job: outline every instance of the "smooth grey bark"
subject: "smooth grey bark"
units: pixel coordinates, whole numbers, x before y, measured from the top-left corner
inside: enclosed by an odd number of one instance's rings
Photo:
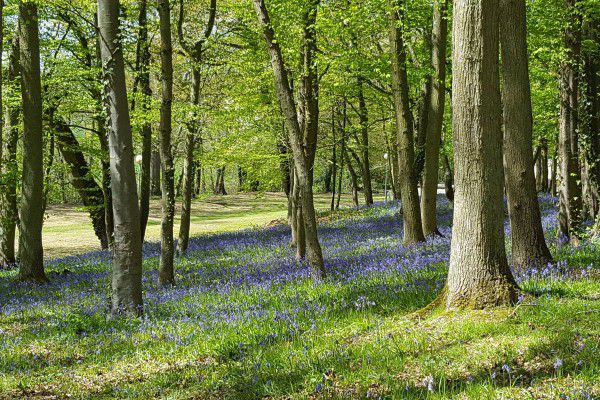
[[[195,164],[194,159],[194,150],[196,143],[196,136],[200,130],[200,124],[198,116],[194,112],[193,120],[189,125],[187,130],[185,142],[185,153],[183,177],[183,195],[182,210],[178,240],[177,254],[180,255],[186,254],[189,243],[189,236],[194,177]],[[191,103],[195,107],[200,104],[200,94],[201,76],[200,69],[205,44],[212,34],[215,24],[217,4],[217,0],[211,0],[210,4],[208,20],[204,31],[199,40],[191,44],[185,40],[183,29],[184,17],[184,1],[180,0],[179,5],[179,19],[177,25],[177,30],[179,42],[186,54],[194,64],[192,68],[192,78]]]
[[[161,55],[161,73],[162,93],[160,117],[160,149],[162,178],[162,210],[161,233],[161,249],[158,285],[162,286],[174,284],[174,247],[173,230],[175,207],[174,178],[174,168],[171,139],[172,133],[173,72],[173,53],[171,31],[171,17],[169,0],[157,0],[160,21]]]
[[[565,30],[564,35],[566,54],[560,68],[560,90],[559,147],[560,173],[559,208],[559,234],[568,240],[574,245],[578,245],[581,232],[581,225],[583,217],[581,177],[581,171],[579,159],[579,118],[578,111],[579,103],[578,99],[580,74],[579,69],[579,62],[581,42],[581,20],[575,14],[576,0],[565,0],[570,14],[568,26]]]
[[[472,308],[476,309],[513,304],[517,298],[518,288],[510,270],[506,256],[503,223],[504,218],[503,201],[503,174],[500,85],[499,78],[499,39],[498,35],[499,0],[456,0],[454,4],[453,27],[453,91],[454,158],[456,189],[450,263],[446,291],[446,308]]]
[[[278,98],[284,116],[293,154],[297,184],[301,199],[302,217],[306,237],[307,251],[307,257],[316,280],[322,278],[325,273],[322,251],[318,238],[316,217],[314,208],[312,182],[311,175],[312,171],[311,166],[314,161],[314,155],[309,151],[307,156],[304,149],[305,145],[311,148],[312,142],[305,143],[306,139],[299,120],[297,110],[279,42],[275,40],[275,35],[264,0],[253,0],[254,7],[266,42],[275,78]],[[317,88],[314,81],[316,77],[313,57],[316,46],[315,24],[306,23],[316,19],[318,1],[312,0],[308,5],[308,13],[305,17],[303,63],[305,70],[303,81],[304,89],[300,92],[313,97]],[[318,102],[316,109],[309,110],[303,125],[311,127],[318,123]],[[315,107],[316,99],[312,99],[308,106]],[[316,146],[316,138],[310,138]]]
[[[440,148],[445,107],[446,71],[447,19],[447,0],[435,0],[433,8],[432,51],[431,63],[433,68],[433,73],[430,79],[431,92],[429,99],[427,117],[422,123],[426,124],[425,132],[425,158],[421,202],[421,213],[424,236],[439,235],[436,212],[437,206],[437,190],[439,178],[440,154]]]
[[[157,150],[152,150],[151,157],[151,194],[154,196],[161,196],[161,184],[160,169],[161,167],[160,154]]]
[[[0,267],[10,265],[14,265],[16,261],[15,252],[15,245],[16,229],[18,221],[18,206],[17,189],[19,177],[18,172],[17,150],[19,137],[20,133],[19,128],[19,121],[20,111],[19,107],[7,105],[5,112],[5,119],[7,123],[3,140],[3,150],[0,160],[4,182],[0,195]],[[7,80],[10,85],[18,85],[20,73],[19,51],[19,42],[18,38],[13,38],[11,46],[11,52],[9,58],[9,63]]]
[[[553,260],[546,243],[542,226],[534,173],[532,148],[533,144],[533,121],[528,63],[525,0],[500,0],[500,20],[499,25],[502,65],[501,71],[502,81],[502,99],[504,138],[504,167],[508,209],[511,227],[513,264],[521,268],[535,265],[544,265]],[[547,161],[544,157],[544,145],[539,157],[541,181],[547,180]],[[546,174],[544,175],[544,162],[546,166]],[[543,183],[539,189],[545,189]]]
[[[358,184],[358,176],[352,164],[352,161],[349,155],[346,146],[343,150],[343,155],[346,162],[351,182],[352,190],[352,194],[353,204],[355,207],[359,207],[359,199],[358,195],[359,191]]]
[[[332,106],[331,115],[331,121],[332,131],[331,129],[332,137],[332,143],[331,176],[331,185],[332,191],[330,205],[330,210],[333,211],[335,210],[335,202],[337,186],[337,140],[336,129],[337,131],[336,122],[336,111],[335,106]]]
[[[139,314],[143,313],[142,284],[142,249],[139,208],[134,165],[133,145],[126,85],[124,60],[120,40],[119,24],[120,4],[119,0],[98,0],[98,21],[102,64],[104,75],[108,121],[112,198],[114,222],[114,243],[112,249],[112,314],[124,313]]]
[[[46,282],[47,278],[44,271],[44,262],[42,242],[42,229],[44,213],[44,169],[42,107],[38,13],[37,5],[33,2],[20,2],[19,7],[19,26],[21,85],[23,116],[23,157],[22,190],[20,210],[19,237],[19,271],[18,280],[27,281]]]
[[[390,34],[392,66],[392,88],[395,111],[397,134],[399,173],[398,179],[402,205],[404,240],[405,245],[425,241],[422,226],[417,181],[414,168],[415,162],[414,137],[414,119],[410,107],[409,90],[406,66],[406,51],[403,36],[403,0],[393,0],[391,3]]]
[[[139,30],[139,34],[136,55],[136,69],[142,96],[142,108],[145,113],[150,112],[150,104],[152,93],[150,82],[150,44],[148,36],[147,0],[140,0],[139,5],[139,16],[138,20]],[[146,122],[142,125],[140,133],[142,138],[142,160],[140,182],[140,225],[142,242],[144,242],[145,234],[149,215],[149,211],[151,188],[151,169],[152,147],[152,126],[150,122]]]

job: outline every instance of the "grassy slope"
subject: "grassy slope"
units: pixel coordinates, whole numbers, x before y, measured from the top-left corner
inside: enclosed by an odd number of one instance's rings
[[[208,196],[194,201],[192,209],[191,236],[209,233],[224,232],[255,226],[263,226],[274,220],[285,217],[287,212],[286,196],[280,193],[266,193],[262,194],[242,194],[226,196]],[[44,248],[46,257],[60,257],[98,249],[99,245],[86,212],[79,207],[54,205],[49,206],[43,232],[44,240]],[[158,241],[160,237],[160,199],[154,198],[151,203],[150,216],[147,231],[147,240]],[[330,198],[326,195],[317,195],[315,199],[315,207],[319,210],[326,210],[329,206]],[[178,201],[175,223],[175,233],[179,231],[180,201]],[[351,204],[350,196],[343,196],[341,206],[347,206]]]
[[[0,314],[0,330],[4,341],[0,345],[0,398],[30,397],[121,398],[332,398],[517,398],[600,398],[600,363],[598,359],[600,334],[598,266],[600,262],[599,246],[589,246],[577,251],[560,250],[557,257],[569,263],[569,273],[562,275],[557,269],[548,276],[525,280],[521,286],[530,292],[517,308],[465,313],[437,313],[419,321],[410,314],[435,298],[437,285],[446,273],[443,263],[428,266],[413,273],[357,276],[349,280],[332,279],[316,286],[308,279],[253,281],[227,285],[246,272],[259,274],[275,259],[288,257],[285,246],[269,246],[267,238],[257,246],[250,239],[264,234],[260,230],[245,236],[218,238],[191,258],[178,263],[179,288],[166,292],[154,291],[151,278],[147,284],[147,319],[107,321],[104,310],[97,309],[96,289],[109,287],[105,263],[81,261],[74,276],[56,277],[53,284],[42,292],[26,286],[14,290],[29,305],[21,312]],[[369,218],[383,220],[392,215],[364,209],[333,218],[324,237],[332,256],[370,254],[399,246],[386,230],[382,236],[361,238],[343,224],[346,219],[352,219],[356,229],[370,231]],[[331,239],[345,230],[356,246],[349,248]],[[5,290],[12,273],[0,272],[0,289]],[[55,269],[76,267],[71,261],[56,265]],[[243,269],[257,260],[266,262],[253,269]],[[154,272],[156,260],[147,260],[146,267]],[[233,243],[243,243],[242,247],[226,247]],[[228,275],[219,275],[229,267]]]

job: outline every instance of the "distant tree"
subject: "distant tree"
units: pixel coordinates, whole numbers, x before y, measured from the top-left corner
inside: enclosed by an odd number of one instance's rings
[[[498,0],[458,0],[454,2],[453,36],[453,119],[456,192],[450,262],[448,275],[446,305],[450,308],[481,308],[511,304],[516,301],[518,289],[507,262],[504,237],[502,137],[499,75]]]
[[[119,18],[120,12],[120,0],[98,0],[98,22],[102,63],[104,74],[105,90],[108,122],[112,195],[114,222],[114,235],[112,279],[112,314],[122,313],[141,314],[143,305],[142,294],[142,250],[138,196],[135,175],[132,135],[125,77],[125,67],[122,49]]]
[[[160,118],[160,149],[162,178],[162,211],[161,234],[161,253],[159,271],[159,285],[169,285],[174,283],[174,259],[173,226],[175,201],[174,184],[174,168],[171,139],[172,133],[173,73],[173,53],[171,31],[171,18],[169,0],[158,0],[158,7],[160,23],[161,53],[161,72],[162,94]]]
[[[20,211],[19,238],[19,280],[26,281],[46,282],[47,278],[44,271],[44,259],[42,243],[42,231],[44,212],[44,168],[41,79],[40,72],[40,58],[38,12],[37,4],[32,1],[21,1],[19,5],[19,31],[22,105],[23,109],[23,162],[22,191]]]

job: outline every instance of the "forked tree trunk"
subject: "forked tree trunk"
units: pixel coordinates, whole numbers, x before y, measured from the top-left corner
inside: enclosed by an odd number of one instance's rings
[[[16,260],[15,255],[15,241],[18,218],[17,184],[19,171],[17,157],[17,153],[19,134],[19,122],[20,110],[18,106],[7,105],[5,115],[6,121],[8,121],[5,132],[4,145],[1,162],[6,183],[0,194],[0,267],[15,264]],[[17,83],[20,75],[19,48],[19,39],[15,37],[12,41],[8,73],[8,81],[12,84]]]
[[[422,227],[417,184],[414,167],[415,161],[414,138],[414,120],[410,108],[409,91],[406,64],[406,51],[404,44],[402,23],[404,5],[402,0],[394,0],[392,4],[390,38],[392,55],[392,84],[397,128],[398,158],[400,172],[399,177],[400,194],[402,199],[404,243],[409,244],[425,241]]]
[[[114,232],[112,280],[112,314],[126,313],[141,314],[143,305],[142,294],[142,250],[139,207],[134,165],[133,144],[125,77],[125,69],[119,30],[120,4],[119,0],[98,0],[98,21],[102,62],[104,74],[106,104],[108,117],[111,178],[114,224]]]
[[[292,149],[298,188],[300,192],[303,222],[306,234],[308,260],[316,279],[322,278],[325,273],[322,252],[318,239],[316,215],[314,210],[313,195],[310,164],[312,165],[310,158],[314,159],[314,154],[306,155],[304,149],[304,135],[300,128],[297,110],[279,43],[275,40],[275,36],[264,0],[253,0],[254,7],[271,57],[271,62],[275,77],[278,97],[282,111],[284,115]],[[312,58],[316,44],[315,28],[314,24],[305,24],[305,33],[304,42],[305,48],[303,66],[309,66],[305,75],[314,75],[314,62]],[[308,20],[316,19],[318,1],[311,0],[309,5]],[[314,93],[312,87],[314,76],[310,76],[304,84],[306,85],[304,93]],[[318,109],[317,113],[313,117],[318,117]],[[308,120],[305,124],[311,124]],[[312,37],[307,38],[307,34]]]
[[[431,92],[429,104],[425,106],[429,108],[426,120],[426,132],[425,159],[421,205],[421,213],[424,236],[439,234],[436,215],[440,149],[445,103],[446,59],[447,29],[447,0],[435,0],[434,5],[432,40],[432,64],[434,72],[431,78]]]
[[[171,18],[169,0],[158,0],[158,7],[160,23],[161,52],[161,68],[162,96],[160,116],[160,149],[162,178],[162,210],[161,233],[161,251],[158,282],[159,286],[171,285],[175,283],[174,272],[174,248],[173,229],[175,206],[174,179],[174,169],[171,140],[172,132],[173,71],[173,53],[171,31]]]
[[[21,82],[23,117],[23,157],[22,190],[20,213],[19,236],[19,272],[18,279],[22,281],[46,282],[47,278],[44,271],[44,259],[42,243],[42,229],[44,213],[44,170],[42,110],[38,13],[37,5],[33,2],[20,2],[19,7],[19,27]]]
[[[450,308],[473,308],[477,309],[493,306],[509,305],[516,301],[518,289],[507,262],[504,238],[503,183],[501,111],[499,76],[498,0],[456,0],[454,4],[453,33],[453,112],[456,189],[450,263],[448,276],[446,306]]]
[[[504,137],[504,166],[508,208],[511,226],[513,265],[521,267],[536,265],[545,265],[553,259],[546,244],[541,222],[541,216],[536,189],[536,180],[534,174],[532,148],[533,120],[528,65],[526,22],[526,7],[525,0],[500,0],[500,34],[502,65],[502,94]],[[539,164],[540,182],[547,181],[547,162],[543,157],[547,151],[542,144],[538,158]],[[544,185],[540,183],[540,190],[544,190]],[[544,162],[546,166],[546,173],[544,178]]]
[[[568,12],[572,14],[569,20],[569,25],[564,32],[566,52],[566,59],[561,63],[560,80],[560,91],[561,95],[560,110],[559,144],[560,174],[559,217],[559,233],[576,246],[579,242],[579,237],[581,233],[582,211],[582,199],[581,172],[579,160],[579,123],[578,110],[579,104],[578,100],[579,84],[579,59],[581,42],[580,19],[575,14],[576,0],[567,0]]]

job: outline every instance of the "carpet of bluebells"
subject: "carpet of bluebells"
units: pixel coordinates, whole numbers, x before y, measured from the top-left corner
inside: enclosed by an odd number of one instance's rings
[[[107,252],[96,252],[47,261],[51,282],[44,286],[14,284],[15,271],[0,271],[0,398],[390,398],[535,398],[600,399],[600,319],[598,315],[600,247],[592,238],[576,249],[556,244],[556,199],[544,195],[541,199],[544,229],[557,261],[539,269],[513,271],[525,292],[516,308],[490,311],[433,314],[422,319],[413,314],[436,298],[445,280],[450,246],[452,207],[442,196],[439,201],[440,236],[418,245],[403,246],[399,204],[389,203],[321,215],[320,234],[328,276],[322,283],[313,283],[308,266],[297,262],[289,245],[289,227],[281,225],[193,238],[189,255],[176,261],[176,288],[160,289],[156,287],[159,245],[147,244],[144,248],[145,316],[139,319],[108,319],[110,262]]]

